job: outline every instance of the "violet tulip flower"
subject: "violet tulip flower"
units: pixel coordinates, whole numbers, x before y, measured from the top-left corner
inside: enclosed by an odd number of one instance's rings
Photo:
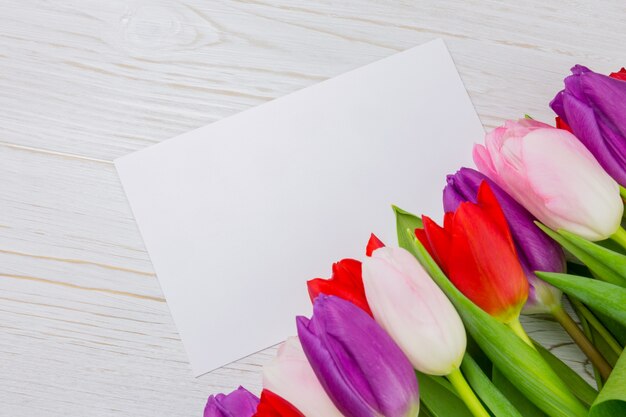
[[[291,337],[279,347],[277,355],[274,360],[263,367],[263,387],[282,398],[298,409],[301,413],[308,417],[343,417],[324,390],[308,361],[305,355],[298,337]]]
[[[552,229],[563,229],[592,241],[602,240],[610,237],[619,238],[625,233],[620,224],[624,208],[620,197],[618,184],[607,174],[589,151],[569,132],[530,119],[522,119],[518,121],[508,121],[485,136],[485,145],[475,145],[473,154],[475,162],[480,171],[492,180],[522,205],[540,221]]]
[[[334,296],[321,295],[316,298],[311,319],[300,316],[297,320],[298,333],[305,353],[320,382],[339,410],[347,417],[417,417],[419,410],[419,396],[417,379],[410,362],[393,340],[368,314],[350,302]]]
[[[226,395],[224,394],[211,395],[208,399],[204,411],[203,417],[229,417],[233,416],[242,417],[251,417],[256,411],[259,400],[256,396],[240,386],[238,389]]]
[[[606,171],[622,186],[626,186],[626,82],[615,78],[596,73],[583,66],[577,65],[571,69],[572,75],[564,79],[565,88],[557,94],[550,104],[555,113],[568,124],[572,131],[594,156]]]
[[[445,212],[454,212],[461,202],[469,201],[476,204],[478,189],[482,181],[486,181],[489,185],[502,209],[512,235],[519,260],[530,285],[528,299],[523,309],[524,314],[548,313],[561,305],[561,291],[537,277],[533,271],[565,272],[565,259],[564,252],[558,244],[534,224],[535,218],[522,206],[496,184],[481,173],[473,169],[463,167],[453,175],[447,175],[447,183],[443,192],[443,204]]]
[[[363,263],[363,281],[367,298],[375,319],[389,334],[404,352],[416,369],[426,374],[446,376],[458,369],[462,361],[466,347],[466,333],[462,322],[456,310],[442,291],[430,277],[414,256],[404,249],[395,247],[384,247],[374,251]]]

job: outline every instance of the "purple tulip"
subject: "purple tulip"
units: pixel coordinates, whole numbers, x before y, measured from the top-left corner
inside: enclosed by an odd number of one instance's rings
[[[335,296],[319,295],[314,302],[314,313],[310,320],[301,316],[297,318],[298,335],[305,353],[317,377],[331,399],[342,413],[347,417],[417,417],[419,410],[419,393],[417,379],[409,360],[386,332],[365,312],[351,303]]]
[[[608,173],[621,185],[626,186],[626,82],[621,80],[596,73],[583,66],[577,65],[571,69],[573,75],[569,76],[564,80],[565,88],[557,94],[550,104],[555,113],[567,123],[575,135],[589,150]]]
[[[204,411],[204,417],[251,417],[256,411],[259,400],[256,396],[240,386],[238,389],[227,395],[222,394],[212,395],[208,398]]]
[[[470,201],[475,203],[479,186],[482,181],[487,181],[500,205],[509,225],[510,230],[515,243],[519,260],[530,284],[528,300],[525,305],[523,311],[528,314],[549,312],[553,308],[560,305],[561,292],[538,278],[532,271],[565,272],[565,260],[563,251],[558,244],[537,227],[534,223],[535,218],[522,206],[496,184],[478,171],[468,168],[461,168],[456,174],[447,176],[447,184],[443,192],[444,212],[453,212],[462,201]]]

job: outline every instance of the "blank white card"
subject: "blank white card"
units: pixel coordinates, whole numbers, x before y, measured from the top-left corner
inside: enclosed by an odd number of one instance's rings
[[[295,332],[295,315],[310,315],[311,309],[306,287],[307,279],[330,276],[332,262],[348,257],[362,259],[370,232],[376,233],[386,244],[396,244],[392,203],[412,212],[441,217],[441,194],[446,175],[471,162],[471,144],[482,139],[483,129],[443,41],[437,40],[400,53],[116,160],[115,164],[175,322],[188,353],[194,372],[197,376],[280,342]]]

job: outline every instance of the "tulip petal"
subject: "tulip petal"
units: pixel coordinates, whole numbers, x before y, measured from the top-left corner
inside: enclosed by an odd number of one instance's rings
[[[385,244],[376,236],[372,233],[366,247],[366,256],[372,256],[372,253],[377,249],[383,247],[385,247]]]
[[[610,77],[616,79],[623,81],[626,81],[626,68],[620,68],[622,69],[617,72],[612,73],[611,72]]]
[[[462,168],[453,175],[448,175],[447,184],[444,190],[444,208],[448,213],[456,210],[460,202],[467,201],[476,203],[479,185],[484,181],[488,183],[500,206],[508,224],[520,262],[530,284],[528,300],[524,307],[524,312],[529,314],[534,313],[548,312],[551,307],[560,302],[560,291],[537,278],[533,271],[537,270],[557,272],[563,272],[565,267],[564,253],[560,246],[538,228],[534,223],[535,218],[523,207],[494,182],[479,172],[469,168]]]
[[[604,171],[589,151],[568,132],[556,129],[539,129],[527,134],[524,141],[523,156],[532,193],[544,199],[544,206],[537,204],[534,208],[542,214],[537,216],[540,220],[544,218],[551,223],[543,222],[554,229],[566,229],[590,240],[602,240],[609,237],[618,228],[623,210],[623,205],[619,196],[619,187]]]
[[[307,282],[309,295],[312,302],[321,294],[331,295],[335,295],[353,303],[370,315],[371,311],[366,299],[361,276],[361,262],[353,259],[344,259],[332,265],[333,271],[331,279],[316,278]]]
[[[256,412],[253,417],[306,417],[299,410],[290,403],[278,395],[269,390],[265,389],[262,392],[260,401],[257,408]]]
[[[238,389],[226,395],[222,394],[212,395],[208,398],[204,411],[204,417],[232,417],[230,416],[251,417],[255,412],[259,400],[256,396],[240,386]]]
[[[305,355],[298,337],[290,337],[279,347],[277,356],[274,360],[263,367],[263,388],[270,390],[292,404],[308,417],[344,417],[334,405],[324,390],[309,363]]]
[[[486,181],[482,181],[477,193],[477,204],[466,201],[461,203],[454,213],[445,213],[443,229],[424,215],[423,220],[425,233],[432,250],[431,254],[459,290],[487,312],[505,322],[509,322],[517,317],[528,295],[528,281],[518,259],[513,241],[508,228],[508,224],[497,199]],[[496,252],[498,257],[492,256]]]
[[[356,417],[366,417],[371,416],[402,417],[417,405],[417,381],[410,364],[400,349],[373,319],[349,302],[333,296],[320,296],[315,301],[313,318],[309,320],[303,317],[297,317],[298,333],[301,339],[304,350],[318,378],[332,400],[344,414]]]
[[[572,70],[572,75],[564,79],[565,89],[557,94],[550,104],[555,113],[570,126],[571,130],[590,151],[609,174],[622,185],[626,184],[626,105],[626,83],[620,80],[621,75],[617,73],[611,74],[611,77],[595,73],[587,68],[577,65]]]
[[[372,258],[365,259],[363,269],[363,278],[367,296],[376,320],[389,334],[405,353],[415,368],[422,372],[432,375],[447,375],[459,367],[466,347],[466,338],[464,329],[458,314],[449,301],[424,270],[414,257],[404,249],[389,247],[376,251]]]
[[[422,220],[424,227],[424,234],[428,242],[428,247],[432,248],[431,254],[442,268],[445,272],[448,268],[448,261],[450,256],[453,256],[452,251],[452,240],[445,228],[443,228],[438,225],[431,219],[427,216],[422,216]],[[451,219],[451,215],[446,215],[443,219]],[[419,238],[422,233],[416,231],[416,236]]]

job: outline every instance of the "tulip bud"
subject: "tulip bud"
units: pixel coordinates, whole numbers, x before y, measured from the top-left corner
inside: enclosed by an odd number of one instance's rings
[[[222,394],[212,395],[208,398],[204,411],[203,417],[229,417],[235,415],[239,417],[251,417],[255,413],[259,400],[256,396],[242,387],[241,387],[227,395]]]
[[[444,210],[448,212],[455,211],[461,202],[468,201],[475,203],[480,184],[484,181],[488,183],[498,202],[507,221],[515,246],[519,260],[530,285],[528,299],[522,311],[527,314],[542,313],[548,313],[561,303],[561,291],[537,277],[533,271],[565,272],[565,259],[563,251],[559,245],[536,226],[534,222],[535,218],[525,209],[496,184],[477,171],[469,168],[461,168],[456,174],[447,176],[447,183],[443,193]]]
[[[424,373],[434,375],[447,375],[460,366],[466,347],[466,334],[461,319],[449,300],[434,282],[412,254],[401,248],[387,247],[374,251],[371,257],[366,259],[363,264],[363,278],[366,294],[376,320],[400,347],[416,369]]]
[[[486,136],[485,145],[474,145],[474,160],[479,170],[503,189],[543,223],[554,230],[563,229],[593,241],[606,239],[618,231],[623,213],[623,206],[617,183],[606,173],[588,150],[570,133],[533,120],[523,119],[516,122],[508,120],[503,127],[496,128]]]
[[[338,297],[321,295],[315,300],[313,316],[310,320],[301,316],[297,318],[298,333],[305,353],[317,377],[336,406],[347,417],[417,417],[419,410],[419,394],[416,376],[408,359],[386,332],[367,314],[353,304]]]
[[[256,412],[253,417],[306,417],[300,411],[287,401],[271,391],[264,389],[261,394],[261,398]]]
[[[263,384],[264,388],[281,397],[295,407],[303,414],[308,417],[343,417],[337,409],[324,390],[308,361],[297,337],[291,337],[281,345],[276,356],[273,361],[263,367]]]
[[[613,73],[611,77],[596,73],[583,66],[578,65],[572,68],[572,75],[564,80],[565,88],[557,94],[550,104],[552,108],[565,122],[576,136],[596,158],[602,167],[621,185],[626,186],[626,85],[624,73]]]
[[[460,203],[456,211],[446,213],[444,219],[444,228],[440,227],[429,218],[423,215],[424,229],[416,229],[416,235],[456,287],[466,296],[484,310],[504,323],[513,323],[517,321],[521,310],[527,298],[529,285],[516,253],[514,245],[505,217],[493,193],[485,181],[480,185],[477,195],[477,203],[467,202]]]

